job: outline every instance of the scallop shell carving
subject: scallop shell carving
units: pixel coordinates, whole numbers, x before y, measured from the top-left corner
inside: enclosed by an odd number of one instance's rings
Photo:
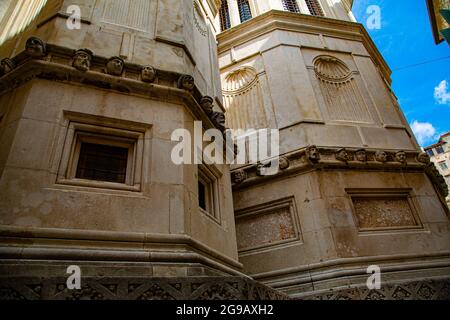
[[[343,82],[348,80],[351,78],[352,74],[351,70],[347,67],[345,63],[338,59],[334,57],[330,56],[320,56],[315,59],[314,64],[314,69],[316,74],[320,79],[324,81],[335,82]]]
[[[246,89],[254,83],[257,79],[257,75],[256,71],[252,68],[248,67],[243,68],[239,69],[232,72],[227,75],[224,82],[223,91],[229,92],[233,92]]]

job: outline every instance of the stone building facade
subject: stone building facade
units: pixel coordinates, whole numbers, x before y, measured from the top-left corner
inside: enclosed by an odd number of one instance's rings
[[[450,188],[450,132],[441,135],[438,143],[427,147],[423,150],[430,156],[431,160],[435,165],[439,171],[442,176],[444,177],[448,187]],[[450,195],[446,199],[446,200],[450,207]]]
[[[1,16],[0,141],[0,275],[2,296],[28,298],[81,298],[59,287],[68,265],[79,265],[88,284],[81,296],[143,298],[211,297],[282,298],[264,284],[296,298],[327,298],[331,289],[350,298],[368,298],[370,293],[363,293],[369,264],[381,266],[384,288],[375,292],[378,298],[394,298],[406,290],[410,297],[436,298],[449,296],[450,254],[449,215],[444,199],[448,191],[439,174],[420,149],[390,87],[390,70],[362,25],[354,22],[350,0],[227,0],[33,0],[29,3],[8,1],[0,8]],[[181,128],[195,135],[195,121],[203,121],[201,131],[214,128],[224,131],[223,112],[229,129],[278,129],[280,133],[280,171],[274,176],[261,175],[262,162],[230,166],[223,164],[177,165],[171,161],[172,133]],[[71,28],[75,6],[81,10],[80,28]]]

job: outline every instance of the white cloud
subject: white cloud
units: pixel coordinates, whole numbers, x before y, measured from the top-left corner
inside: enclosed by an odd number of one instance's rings
[[[432,141],[438,138],[436,131],[436,130],[431,123],[425,122],[420,122],[415,120],[411,123],[411,127],[414,133],[417,138],[420,145],[425,146],[435,141]]]
[[[439,104],[450,104],[450,93],[448,90],[448,83],[446,80],[442,80],[438,86],[434,89],[434,96],[436,100]]]

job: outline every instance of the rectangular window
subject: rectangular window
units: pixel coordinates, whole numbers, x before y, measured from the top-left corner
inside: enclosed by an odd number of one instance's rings
[[[229,10],[228,4],[227,0],[223,0],[221,6],[219,16],[220,14],[221,31],[224,31],[230,28],[231,26]]]
[[[297,13],[300,13],[300,10],[296,0],[282,0],[283,4],[284,10]]]
[[[305,0],[308,8],[311,14],[311,15],[320,16],[324,16],[324,14],[321,6],[318,0]]]
[[[434,157],[434,154],[433,149],[428,149],[427,151],[426,149],[427,154],[431,157]]]
[[[247,0],[238,0],[238,4],[239,12],[241,23],[251,19],[252,17],[251,9],[250,8],[249,1]]]
[[[444,150],[442,146],[438,146],[437,148],[436,146],[436,150],[437,154],[441,154],[444,153]]]
[[[142,181],[148,168],[144,163],[144,158],[149,145],[145,142],[150,139],[150,125],[134,122],[80,114],[71,112],[64,112],[68,122],[66,134],[57,176],[56,183],[60,185],[128,191],[137,192],[141,191]]]
[[[208,193],[207,189],[208,189],[204,182],[199,180],[198,183],[198,193],[199,205],[203,210],[208,211],[208,207],[207,203]]]
[[[440,162],[439,165],[442,170],[448,170],[448,167],[445,161],[444,162]]]
[[[218,185],[218,176],[220,173],[215,170],[210,166],[203,164],[198,167],[198,199],[199,207],[201,211],[218,222],[220,221],[219,208]]]
[[[80,152],[77,169],[76,178],[83,179],[112,182],[121,183],[125,183],[126,179],[127,163],[129,149],[121,147],[110,146],[106,145],[89,143],[81,143]]]

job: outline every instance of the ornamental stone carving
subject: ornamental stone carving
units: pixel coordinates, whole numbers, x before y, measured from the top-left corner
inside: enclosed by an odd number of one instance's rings
[[[395,154],[395,159],[396,161],[401,163],[404,164],[407,162],[407,156],[405,152],[404,151],[400,151]]]
[[[15,64],[12,59],[6,58],[2,60],[1,59],[0,66],[0,76],[8,73],[12,71],[15,67]]]
[[[314,58],[314,69],[316,76],[319,81],[319,86],[323,96],[324,96],[329,115],[332,119],[337,120],[364,122],[372,122],[372,118],[368,109],[353,73],[349,67],[342,61],[335,57],[324,55]]]
[[[183,89],[188,91],[192,91],[193,90],[195,85],[195,81],[193,77],[189,75],[181,75],[178,81],[178,87],[179,89]]]
[[[335,156],[337,160],[341,161],[346,162],[350,160],[350,157],[346,149],[344,148],[338,151]]]
[[[243,170],[238,170],[232,174],[232,179],[234,183],[239,184],[245,181],[247,178],[246,172]]]
[[[259,162],[257,165],[256,170],[256,174],[259,176],[265,176],[265,168],[268,167],[268,164],[266,164]],[[270,163],[269,164],[270,166]]]
[[[367,160],[367,153],[365,149],[360,149],[355,152],[355,156],[356,160],[362,162],[366,162]]]
[[[156,71],[153,67],[148,65],[149,66],[144,66],[141,71],[141,79],[143,82],[152,83],[156,80],[157,76],[157,72]]]
[[[108,61],[106,65],[106,72],[111,75],[120,76],[121,76],[124,70],[124,67],[125,63],[123,59],[119,57],[115,56],[116,57],[111,57]]]
[[[213,98],[208,96],[204,96],[200,101],[200,105],[207,115],[211,115],[213,112]]]
[[[449,189],[444,177],[440,174],[439,170],[436,167],[434,163],[430,162],[425,169],[426,172],[435,186],[436,186],[439,192],[444,198],[448,196],[449,194]]]
[[[87,49],[80,49],[75,52],[73,59],[72,66],[77,69],[84,72],[90,70],[91,65],[92,61],[93,53],[91,50]]]
[[[421,152],[417,157],[418,162],[426,164],[429,164],[431,161],[430,156],[425,152]]]
[[[226,128],[225,123],[226,122],[225,115],[223,112],[215,112],[213,111],[210,116],[210,117],[212,121],[221,132],[225,132]]]
[[[317,147],[313,145],[314,146],[311,146],[307,147],[306,152],[306,154],[308,158],[311,162],[316,163],[320,160],[320,153]]]
[[[379,162],[383,163],[387,162],[387,153],[383,151],[377,151],[375,154],[375,160]]]
[[[290,163],[287,157],[280,157],[279,160],[279,169],[281,170],[285,170],[289,168],[290,167]]]
[[[25,50],[28,55],[29,56],[33,58],[41,58],[45,56],[47,52],[46,51],[46,44],[40,39],[36,37],[31,37],[27,40],[26,44],[26,48]]]

